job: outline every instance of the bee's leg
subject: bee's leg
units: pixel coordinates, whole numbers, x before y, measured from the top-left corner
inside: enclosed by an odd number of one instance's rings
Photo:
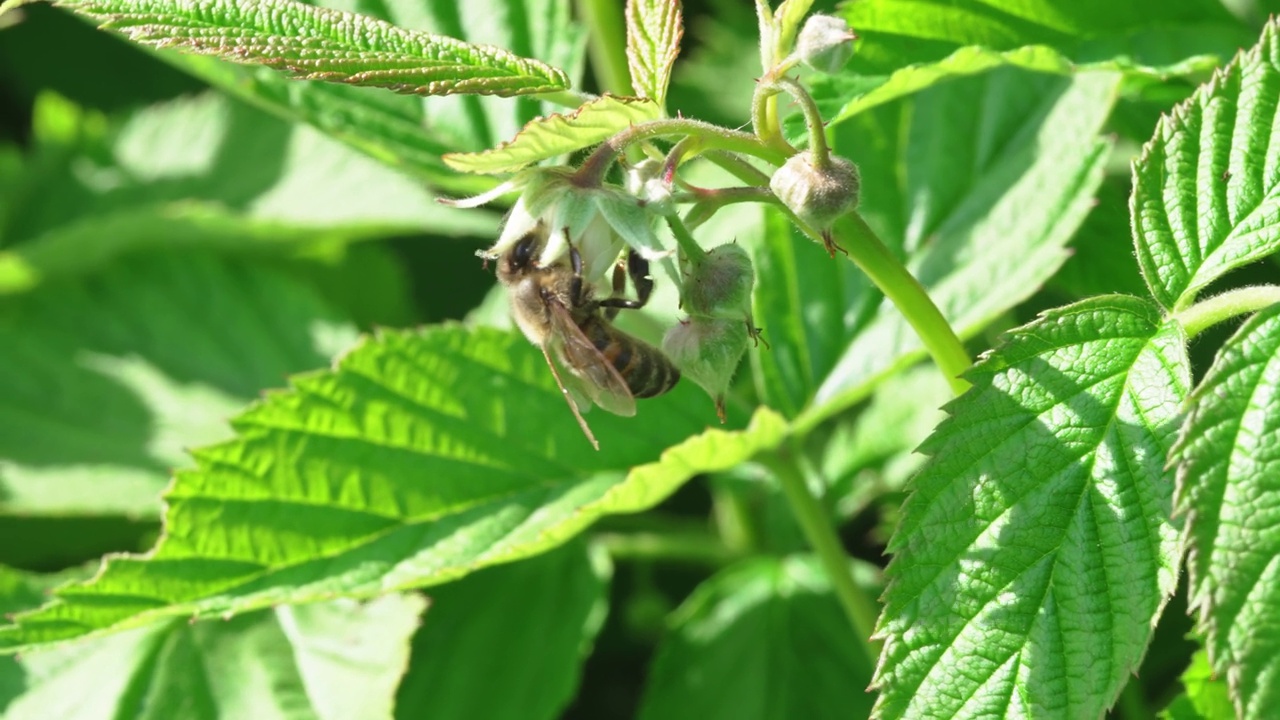
[[[649,263],[634,250],[629,253],[627,261],[627,271],[636,290],[637,298],[633,300],[616,296],[617,290],[617,277],[615,273],[615,297],[610,298],[599,301],[599,305],[607,309],[607,315],[611,320],[620,309],[638,309],[644,307],[647,303],[652,293],[654,283],[649,274]]]
[[[625,286],[627,269],[621,262],[614,265],[612,276],[612,297],[620,297],[625,291]],[[606,320],[611,320],[615,319],[621,308],[606,306],[605,313]]]
[[[569,246],[569,253],[571,264],[573,271],[573,276],[570,282],[570,293],[575,306],[581,305],[585,300],[584,294],[585,290],[582,274],[583,265],[581,255],[576,247],[571,244]]]

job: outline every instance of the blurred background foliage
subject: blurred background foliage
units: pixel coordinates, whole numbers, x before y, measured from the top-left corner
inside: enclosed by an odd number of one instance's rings
[[[494,281],[474,255],[494,238],[500,215],[491,211],[454,212],[438,205],[425,185],[321,134],[224,95],[153,55],[49,6],[24,7],[19,26],[0,29],[0,363],[0,456],[11,463],[0,481],[0,565],[49,573],[80,566],[108,552],[146,551],[158,534],[159,494],[174,468],[186,465],[185,449],[228,437],[225,419],[292,373],[323,367],[361,332],[449,321],[502,317],[504,305],[485,301]],[[903,373],[882,387],[861,410],[836,419],[813,439],[852,555],[879,565],[903,485],[919,458],[905,454],[933,425],[933,416],[912,411],[946,395],[931,371]],[[618,563],[611,575],[579,550],[573,557],[550,555],[539,563],[559,563],[580,583],[608,583],[611,612],[581,608],[586,623],[603,623],[572,708],[570,718],[630,717],[641,702],[648,671],[661,675],[663,662],[650,666],[666,617],[721,560],[695,557],[685,564]],[[993,324],[982,342],[1050,307],[1097,292],[1142,292],[1131,251],[1099,240],[1128,236],[1129,158],[1149,136],[1159,115],[1191,92],[1196,82],[1177,80],[1124,96],[1107,123],[1116,147],[1096,203],[1072,242],[1073,256],[1045,287]],[[759,74],[755,19],[746,0],[685,0],[686,33],[667,104],[685,115],[737,127],[748,117],[752,78]],[[677,533],[712,513],[708,489],[723,483],[762,508],[763,526],[749,529],[776,549],[801,549],[801,535],[765,480],[747,469],[686,485],[654,515]],[[1167,610],[1140,676],[1154,708],[1173,686],[1191,646],[1183,639],[1190,626],[1181,592]],[[715,585],[691,599],[687,612],[831,612],[808,592],[821,583],[804,567],[787,570],[805,579],[794,608],[718,608]],[[474,148],[501,138],[539,108],[522,100],[517,110],[460,142]],[[470,609],[483,596],[487,574],[442,589]],[[1268,0],[1237,0],[1231,9],[1253,27],[1277,7]],[[1213,329],[1193,347],[1200,369],[1232,328]],[[417,663],[400,689],[402,699],[431,695]],[[726,575],[718,584],[761,582],[782,572],[770,565],[753,576]],[[1231,276],[1233,286],[1270,274],[1275,266],[1253,266]],[[92,490],[99,472],[113,472],[117,490],[108,498]],[[52,473],[61,479],[55,498],[39,489]],[[613,518],[601,530],[626,529],[628,518]],[[598,91],[588,67],[581,88]],[[901,428],[900,433],[867,433],[872,426]],[[157,303],[175,308],[169,315],[148,312]],[[921,402],[905,406],[895,400],[908,394]],[[824,0],[814,10],[831,11],[836,3]],[[250,342],[257,352],[236,352]]]

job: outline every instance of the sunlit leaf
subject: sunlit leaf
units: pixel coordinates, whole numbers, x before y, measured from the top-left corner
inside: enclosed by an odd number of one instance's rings
[[[1255,315],[1227,342],[1192,398],[1191,409],[1173,456],[1178,471],[1178,508],[1188,516],[1190,600],[1203,630],[1213,666],[1228,680],[1233,701],[1246,718],[1268,718],[1280,700],[1280,636],[1273,630],[1280,621],[1280,524],[1275,513],[1280,504],[1280,383],[1280,308],[1277,304]]]
[[[931,457],[914,481],[901,524],[889,548],[893,555],[879,633],[886,640],[876,683],[882,691],[877,707],[880,717],[944,716],[958,718],[1006,716],[1073,718],[1102,716],[1141,661],[1162,607],[1175,589],[1181,546],[1179,527],[1172,521],[1172,472],[1164,469],[1191,379],[1183,334],[1176,323],[1165,322],[1157,308],[1136,298],[1110,295],[1058,309],[1015,331],[967,375],[974,387],[947,408],[950,414],[920,450]]]
[[[179,619],[161,622],[110,637],[84,641],[48,651],[25,653],[19,660],[25,687],[6,710],[5,720],[46,720],[52,718],[102,720],[129,717],[151,720],[239,720],[245,718],[314,718],[318,720],[389,720],[396,687],[408,659],[408,641],[426,604],[421,597],[388,595],[363,605],[349,600],[261,611],[231,619],[190,624]]]
[[[627,31],[627,55],[633,88],[637,95],[654,100],[660,108],[664,103],[673,65],[680,50],[680,42],[683,32],[683,22],[680,0],[627,0],[626,7]]]
[[[1230,699],[1226,682],[1215,674],[1209,660],[1207,651],[1201,648],[1193,656],[1190,664],[1180,678],[1185,691],[1173,700],[1166,709],[1161,712],[1161,720],[1235,720],[1236,714]]]
[[[637,512],[655,505],[696,473],[726,469],[780,442],[787,427],[778,415],[760,409],[745,430],[703,430],[715,420],[708,402],[691,383],[682,383],[673,393],[642,403],[635,419],[594,412],[589,418],[602,450],[594,452],[569,413],[540,352],[513,334],[448,326],[382,334],[344,355],[335,370],[295,377],[291,390],[272,395],[234,420],[236,440],[194,452],[198,469],[180,472],[166,496],[165,533],[150,555],[110,558],[93,582],[62,589],[53,603],[0,630],[0,648],[10,649],[134,626],[164,617],[217,616],[285,602],[303,602],[340,595],[360,596],[448,582],[478,569],[539,554],[560,545],[604,514]]]
[[[1274,21],[1267,26],[1258,45],[1234,60],[1226,69],[1158,124],[1155,136],[1145,147],[1134,168],[1133,231],[1138,259],[1153,297],[1167,308],[1182,308],[1194,301],[1198,292],[1229,271],[1280,250],[1280,161],[1280,153],[1272,139],[1280,127],[1277,119],[1280,97],[1280,27]]]
[[[431,95],[474,93],[506,96],[562,90],[569,86],[568,76],[554,67],[493,47],[472,45],[450,37],[407,30],[364,15],[314,7],[289,0],[202,0],[194,3],[181,0],[53,0],[59,4],[141,44],[183,50],[247,64],[257,64],[289,72],[296,77],[379,87],[410,94]]]
[[[555,157],[597,144],[629,126],[657,118],[661,111],[660,106],[648,99],[636,98],[623,98],[606,95],[589,102],[568,114],[556,114],[533,120],[512,139],[492,149],[474,153],[452,153],[444,156],[444,162],[456,171],[477,173],[503,173],[515,171],[541,160]]]

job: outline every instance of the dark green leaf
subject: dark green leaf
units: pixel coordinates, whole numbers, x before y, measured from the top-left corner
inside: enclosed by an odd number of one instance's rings
[[[607,586],[611,571],[607,555],[578,541],[541,556],[486,570],[431,591],[431,607],[424,626],[414,637],[410,668],[401,683],[397,698],[397,717],[406,720],[428,719],[549,720],[559,717],[576,692],[582,660],[590,648],[607,612]]]
[[[779,720],[866,717],[873,697],[864,690],[871,671],[866,658],[818,563],[807,556],[782,559],[764,558],[744,562],[706,580],[675,613],[651,672],[640,716],[644,720]]]
[[[565,542],[603,514],[638,512],[658,503],[695,473],[727,469],[780,442],[787,427],[779,416],[762,409],[744,430],[704,430],[715,418],[704,395],[689,382],[660,398],[644,402],[634,419],[597,412],[589,416],[602,450],[595,453],[572,418],[540,352],[517,335],[449,326],[383,334],[346,353],[334,370],[296,377],[291,390],[271,395],[233,421],[238,439],[194,452],[198,469],[181,472],[166,495],[165,533],[150,555],[111,557],[93,582],[63,589],[53,603],[0,630],[0,648],[13,648],[134,626],[162,617],[218,616],[285,602],[306,602],[339,594],[357,597],[451,581],[477,569],[540,554]]]
[[[974,387],[948,407],[951,416],[920,449],[931,457],[914,483],[889,551],[893,553],[880,632],[886,641],[876,681],[882,692],[877,709],[885,719],[926,715],[962,718],[1017,716],[1074,718],[1102,716],[1139,664],[1161,609],[1175,587],[1182,540],[1172,517],[1172,472],[1164,469],[1190,379],[1181,327],[1163,321],[1158,308],[1135,298],[1111,295],[1052,311],[1010,334],[1004,344],[977,364],[968,376]]]
[[[1280,248],[1280,200],[1280,163],[1272,136],[1278,128],[1277,115],[1280,104],[1280,27],[1274,21],[1267,26],[1258,45],[1242,55],[1158,124],[1155,137],[1146,145],[1134,169],[1133,232],[1138,259],[1153,297],[1168,309],[1181,309],[1193,303],[1198,292],[1228,271],[1271,254]]]
[[[1275,513],[1280,504],[1280,352],[1280,304],[1254,315],[1226,344],[1193,396],[1190,411],[1173,457],[1178,473],[1178,509],[1188,517],[1191,605],[1196,611],[1214,667],[1229,680],[1232,697],[1247,719],[1269,717],[1280,700],[1280,636],[1274,629],[1280,621],[1280,578],[1277,574],[1277,559],[1280,555],[1280,526]]]

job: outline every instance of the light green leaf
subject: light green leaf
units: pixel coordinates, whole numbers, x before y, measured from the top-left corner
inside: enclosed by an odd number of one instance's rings
[[[645,720],[775,720],[866,717],[873,697],[864,690],[871,669],[817,561],[807,557],[751,559],[725,570],[701,584],[672,616],[671,625],[654,662],[639,717]]]
[[[883,239],[906,256],[907,264],[962,339],[969,337],[1033,293],[1052,276],[1068,257],[1064,247],[1089,211],[1100,182],[1109,144],[1099,136],[1116,96],[1119,76],[1113,73],[1083,73],[1068,79],[1008,69],[934,88],[913,98],[907,107],[892,106],[843,127],[836,138],[862,166],[864,195],[859,209]],[[890,303],[881,303],[877,315],[864,326],[849,323],[858,333],[817,387],[809,419],[828,416],[865,396],[879,378],[924,357],[918,336]],[[882,135],[884,146],[862,141],[869,128]],[[907,123],[903,131],[887,131],[895,123]],[[815,245],[796,252],[821,251]],[[807,303],[819,300],[803,295]]]
[[[535,558],[485,570],[431,591],[431,610],[422,629],[415,635],[409,671],[401,682],[397,697],[397,716],[405,720],[428,718],[435,720],[533,720],[558,718],[574,697],[579,680],[580,666],[603,622],[608,606],[608,583],[611,573],[608,556],[598,549],[591,550],[582,541],[573,543]]]
[[[506,96],[557,91],[569,88],[568,76],[554,67],[493,47],[472,45],[450,37],[407,30],[364,15],[314,7],[289,0],[204,0],[194,3],[177,0],[53,0],[58,4],[142,44],[213,56],[239,63],[262,65],[290,73],[295,77],[378,87],[409,94],[428,95],[470,93]]]
[[[482,173],[502,173],[513,172],[542,160],[555,157],[597,144],[631,125],[657,119],[662,109],[654,101],[641,98],[625,98],[606,95],[589,102],[567,114],[555,114],[533,120],[511,140],[492,149],[474,153],[451,153],[444,156],[445,163],[450,167],[461,172]]]
[[[761,409],[746,430],[704,430],[715,417],[700,390],[688,382],[659,398],[643,402],[635,419],[594,412],[589,418],[602,450],[595,453],[577,426],[539,351],[514,334],[449,326],[382,334],[344,355],[335,370],[298,376],[290,391],[271,395],[235,420],[236,440],[194,452],[198,469],[181,472],[166,495],[165,533],[148,556],[110,558],[93,582],[61,590],[53,603],[0,629],[0,649],[13,649],[133,626],[164,617],[211,616],[335,596],[360,596],[448,582],[478,569],[539,554],[564,543],[604,514],[638,512],[658,503],[694,474],[726,469],[780,443],[787,427],[778,415]]]
[[[680,50],[680,41],[683,34],[683,22],[680,0],[627,0],[626,7],[627,37],[627,55],[633,89],[638,96],[651,99],[658,105],[659,109],[664,105],[672,68]]]
[[[1280,699],[1280,637],[1274,630],[1280,620],[1280,579],[1276,558],[1280,557],[1280,526],[1274,514],[1280,497],[1280,456],[1276,440],[1280,435],[1280,304],[1257,313],[1227,342],[1193,396],[1189,414],[1172,458],[1176,463],[1178,479],[1177,508],[1188,517],[1190,603],[1197,613],[1214,667],[1229,680],[1232,698],[1244,718],[1270,717]]]
[[[1277,121],[1278,93],[1274,90],[1280,83],[1280,28],[1275,21],[1268,24],[1258,45],[1235,59],[1223,72],[1159,122],[1155,135],[1134,166],[1134,191],[1131,206],[1134,239],[1139,262],[1153,297],[1168,309],[1183,309],[1194,301],[1198,292],[1229,271],[1280,250],[1280,167],[1278,151],[1271,139],[1280,127]]]
[[[1084,0],[1064,5],[1054,0],[995,0],[957,3],[944,0],[862,0],[844,5],[843,15],[860,37],[846,76],[817,80],[815,93],[834,122],[841,122],[876,105],[947,80],[1001,66],[1064,74],[1090,70],[1115,70],[1158,81],[1172,74],[1182,75],[1204,72],[1229,56],[1249,38],[1244,28],[1214,0],[1135,0],[1118,5],[1101,0]]]
[[[0,251],[0,295],[30,290],[44,280],[89,271],[123,252],[157,245],[232,248],[272,245],[285,249],[424,231],[440,234],[493,234],[497,224],[494,214],[443,208],[418,182],[328,138],[309,127],[290,124],[212,93],[149,107],[115,123],[89,115],[53,95],[43,95],[36,105],[33,147],[24,162],[22,190],[0,229],[6,247]]]
[[[0,306],[0,411],[0,511],[28,514],[159,514],[159,496],[173,468],[189,465],[186,448],[228,437],[227,419],[265,388],[282,385],[287,374],[327,365],[331,357],[355,340],[355,329],[308,288],[288,276],[253,265],[189,251],[118,258],[96,274],[55,282]]]
[[[961,718],[1014,715],[1053,718],[1100,717],[1140,663],[1162,607],[1175,588],[1181,552],[1180,530],[1172,520],[1172,473],[1164,468],[1191,378],[1179,325],[1164,322],[1157,308],[1137,298],[1111,295],[1056,309],[1014,332],[967,375],[974,387],[948,407],[950,415],[920,450],[931,457],[915,481],[890,549],[893,554],[879,633],[886,639],[876,683],[883,690],[876,709],[884,719],[925,715]]]
[[[1160,713],[1161,720],[1236,720],[1236,714],[1230,699],[1225,679],[1216,676],[1205,649],[1200,649],[1193,656],[1190,664],[1179,679],[1186,690],[1171,702],[1169,706]]]
[[[261,611],[232,619],[191,624],[180,619],[155,624],[110,637],[76,643],[58,649],[26,653],[18,661],[25,673],[26,690],[6,709],[5,720],[111,720],[122,717],[150,720],[240,720],[246,718],[290,718],[322,720],[390,720],[396,686],[408,659],[408,641],[426,604],[421,597],[388,595],[362,605],[349,600]]]
[[[514,135],[527,121],[554,108],[526,95],[512,99],[468,95],[421,97],[395,95],[378,88],[293,80],[269,68],[228,63],[213,57],[158,51],[156,56],[234,96],[285,118],[305,122],[383,163],[454,194],[474,194],[492,186],[486,179],[459,175],[444,165],[441,156],[447,152],[484,149]],[[434,3],[428,6],[419,0],[387,0],[374,4],[352,0],[325,0],[324,4],[336,10],[358,10],[408,30],[455,37],[472,44],[497,46],[556,65],[578,77],[583,61],[584,34],[572,21],[568,0],[524,0],[505,9],[507,22],[495,23],[488,3]]]

